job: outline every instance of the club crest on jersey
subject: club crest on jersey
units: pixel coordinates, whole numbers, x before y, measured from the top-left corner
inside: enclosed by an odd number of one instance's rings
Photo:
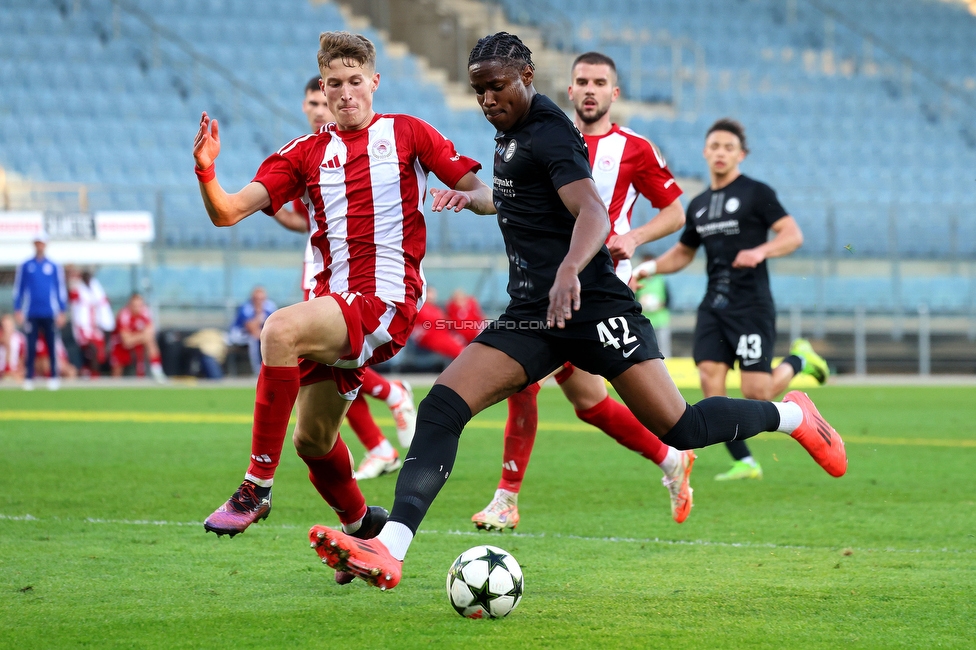
[[[370,157],[377,159],[384,159],[390,156],[393,151],[393,147],[390,141],[386,139],[379,139],[373,143],[370,153]]]
[[[597,167],[600,171],[607,172],[613,170],[617,165],[617,161],[613,157],[609,156],[602,156],[597,162]]]
[[[725,212],[730,214],[735,212],[739,209],[740,205],[740,200],[735,197],[731,197],[726,201],[725,206]]]
[[[508,144],[502,157],[503,157],[504,162],[509,162],[513,157],[516,152],[517,148],[517,144],[516,140],[511,140],[509,144]]]

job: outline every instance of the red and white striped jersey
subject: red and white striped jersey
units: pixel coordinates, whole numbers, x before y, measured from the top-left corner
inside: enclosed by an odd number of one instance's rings
[[[610,131],[600,136],[583,135],[588,148],[593,178],[601,197],[608,209],[611,225],[610,236],[621,235],[629,231],[632,212],[638,195],[644,195],[656,209],[661,209],[674,202],[682,193],[666,164],[664,157],[652,142],[629,129],[613,124]],[[616,263],[617,274],[626,282],[630,281],[631,265],[629,260],[621,260]]]
[[[153,323],[151,313],[148,306],[139,311],[133,311],[127,306],[121,309],[117,316],[117,331],[134,332],[140,332],[144,330]]]
[[[324,126],[319,132],[299,137],[265,160],[253,180],[267,187],[272,204],[263,211],[272,216],[287,202],[301,197],[314,221],[310,239],[314,260],[314,294],[349,292],[376,296],[386,302],[416,305],[424,294],[425,286],[421,263],[426,251],[426,227],[422,210],[427,188],[427,175],[430,171],[449,187],[454,187],[466,173],[480,169],[480,163],[456,153],[454,145],[423,120],[401,114],[377,114],[367,128],[353,132],[337,130],[334,123]]]
[[[27,340],[25,334],[15,329],[11,334],[9,341],[6,345],[0,343],[0,377],[17,372],[21,368],[26,352]],[[39,337],[39,341],[43,339]]]

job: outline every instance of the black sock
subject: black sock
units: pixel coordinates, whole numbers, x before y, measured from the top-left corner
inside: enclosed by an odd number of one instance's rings
[[[415,534],[435,497],[443,486],[453,468],[462,429],[471,418],[470,408],[456,392],[443,385],[435,385],[419,405],[416,433],[399,473],[395,490],[395,500],[389,520],[404,524]]]
[[[734,460],[738,461],[752,455],[746,443],[741,440],[733,440],[725,443],[728,450]]]
[[[794,371],[794,375],[797,375],[801,373],[803,368],[803,360],[799,356],[795,355],[789,355],[782,360],[781,364],[787,364],[791,366]]]
[[[764,431],[775,431],[780,423],[779,413],[775,406],[770,402],[722,397],[710,397],[692,405],[687,405],[685,413],[666,435],[661,438],[664,443],[680,450],[701,448],[722,442],[746,439]]]

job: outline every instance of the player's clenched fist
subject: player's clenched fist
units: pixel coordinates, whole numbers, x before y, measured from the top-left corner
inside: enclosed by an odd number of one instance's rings
[[[218,155],[220,150],[220,144],[218,128],[218,123],[216,119],[211,120],[207,113],[203,111],[199,128],[194,141],[193,153],[198,169],[205,169],[211,166]]]

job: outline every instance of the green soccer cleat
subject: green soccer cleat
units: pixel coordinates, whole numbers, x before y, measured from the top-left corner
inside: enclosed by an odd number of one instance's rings
[[[715,476],[715,480],[720,481],[724,481],[744,479],[763,479],[763,473],[760,465],[756,462],[751,464],[741,460],[736,460],[733,464],[729,471]]]
[[[829,368],[825,359],[816,353],[809,341],[803,338],[799,338],[793,341],[790,350],[790,354],[801,357],[805,362],[802,372],[813,376],[817,381],[821,385],[825,384],[830,374]]]

